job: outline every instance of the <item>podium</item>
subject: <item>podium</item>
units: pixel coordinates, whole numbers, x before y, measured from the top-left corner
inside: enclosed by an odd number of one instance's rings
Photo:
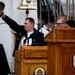
[[[15,75],[47,75],[47,46],[23,46],[20,50],[16,50],[15,53]]]
[[[47,75],[75,75],[75,28],[54,28],[47,36],[46,34],[45,41],[47,42],[48,46],[47,50],[48,56],[47,64],[48,62],[47,67]]]

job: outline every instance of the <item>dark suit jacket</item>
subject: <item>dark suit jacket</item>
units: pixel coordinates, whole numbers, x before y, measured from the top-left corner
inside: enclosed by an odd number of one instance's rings
[[[4,49],[2,44],[0,44],[0,75],[6,75],[10,73],[10,69],[8,63]]]
[[[17,51],[19,44],[19,43],[23,35],[26,37],[27,37],[27,31],[25,30],[23,25],[18,25],[15,21],[11,19],[7,16],[4,16],[6,17],[2,19],[8,24],[11,29],[17,32],[17,36],[16,43],[14,51],[15,52],[16,49]],[[29,38],[32,38],[32,45],[44,45],[44,34],[40,32],[34,28],[34,33],[31,34]],[[12,54],[14,55],[14,53]]]

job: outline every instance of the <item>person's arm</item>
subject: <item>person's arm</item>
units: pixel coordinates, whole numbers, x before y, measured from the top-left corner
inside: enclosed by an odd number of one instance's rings
[[[18,24],[13,20],[6,15],[5,15],[3,11],[2,18],[7,24],[8,24],[11,29],[17,32],[21,31],[20,30],[20,25]]]

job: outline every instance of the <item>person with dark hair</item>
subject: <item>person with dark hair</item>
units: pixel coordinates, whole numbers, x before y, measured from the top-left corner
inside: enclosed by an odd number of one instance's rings
[[[52,17],[51,17],[49,22],[46,18],[44,22],[46,23],[38,30],[44,34],[44,38],[54,27],[54,18]]]
[[[69,26],[66,27],[70,28],[68,27],[72,28],[75,28],[75,20],[68,20],[64,23]]]
[[[9,27],[17,33],[16,35],[17,35],[15,47],[14,51],[13,56],[15,55],[15,51],[19,49],[24,45],[31,46],[31,45],[33,46],[37,45],[38,46],[42,45],[41,46],[45,45],[44,44],[44,34],[40,32],[34,28],[35,22],[33,18],[29,17],[25,19],[24,26],[22,25],[20,25],[6,15],[5,16],[4,11],[2,15],[3,16],[1,16],[4,21],[9,25]]]

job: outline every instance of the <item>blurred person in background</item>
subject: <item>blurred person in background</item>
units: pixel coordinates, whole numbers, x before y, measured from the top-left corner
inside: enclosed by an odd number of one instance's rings
[[[65,23],[65,28],[75,28],[75,20],[67,20]]]
[[[46,18],[44,22],[46,23],[38,30],[44,34],[44,38],[54,27],[54,18],[52,16],[49,22]]]
[[[67,20],[68,19],[64,16],[61,16],[60,18],[59,16],[55,24],[55,27],[59,28],[63,28],[65,23]]]

